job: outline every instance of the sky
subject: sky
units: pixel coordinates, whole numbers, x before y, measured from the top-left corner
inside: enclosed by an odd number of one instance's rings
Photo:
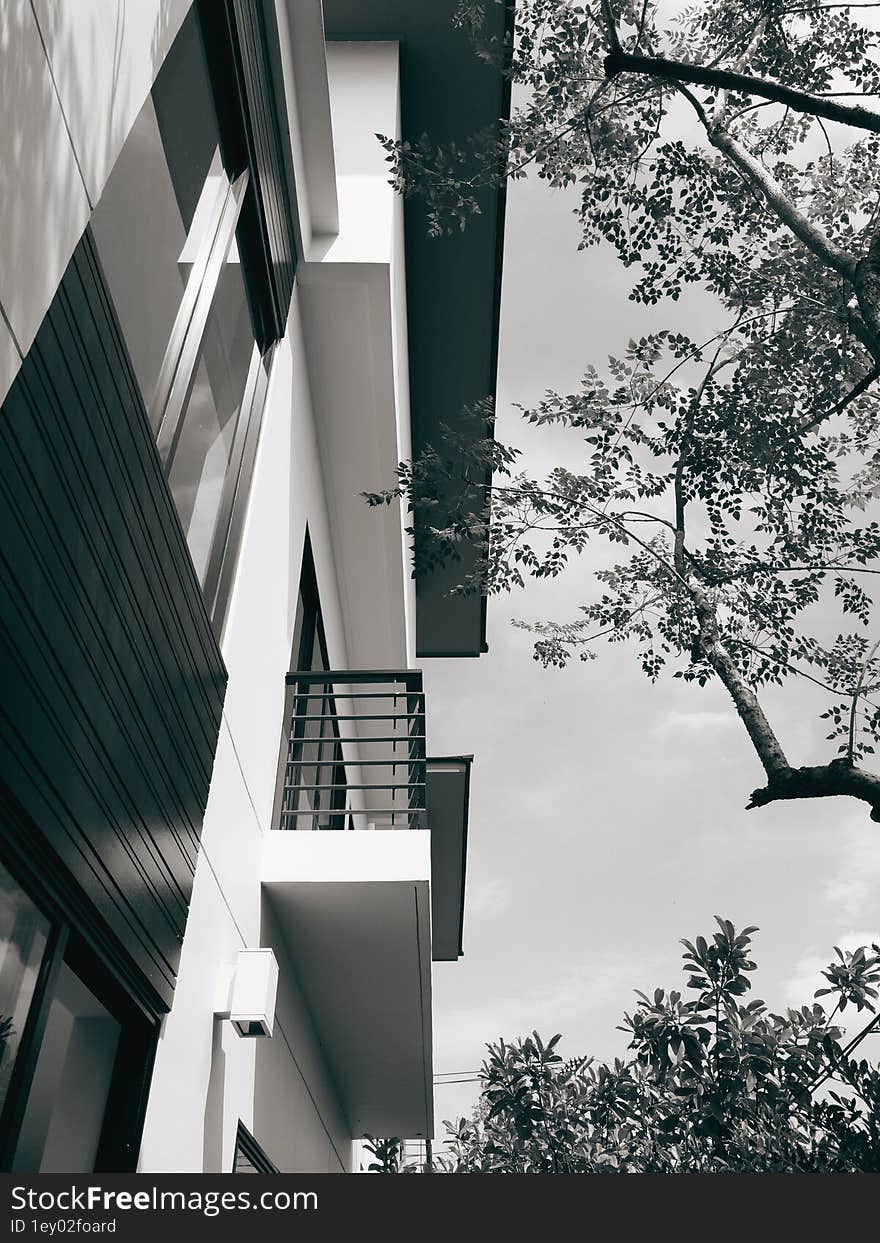
[[[712,934],[716,913],[741,926],[755,924],[753,992],[776,1010],[810,1002],[835,945],[852,946],[880,938],[880,830],[861,803],[835,798],[744,811],[750,790],[764,783],[764,773],[722,688],[647,682],[628,646],[600,648],[598,660],[546,671],[532,659],[532,637],[510,626],[511,618],[572,618],[590,591],[590,562],[585,558],[557,580],[489,599],[488,653],[477,660],[424,661],[429,719],[429,754],[473,753],[463,959],[433,965],[434,1065],[438,1079],[470,1078],[483,1060],[485,1042],[521,1036],[536,1028],[545,1036],[562,1032],[562,1055],[625,1056],[626,1036],[615,1028],[635,1001],[633,990],[683,986],[680,938]],[[509,187],[505,245],[496,436],[526,449],[526,468],[536,471],[559,462],[575,468],[584,445],[575,431],[526,427],[511,403],[531,403],[548,388],[573,392],[587,364],[621,352],[628,338],[663,325],[696,333],[719,318],[711,298],[696,292],[673,308],[635,308],[610,250],[577,251],[578,231],[570,197],[530,178]],[[827,760],[817,700],[809,689],[790,684],[761,698],[793,764]],[[442,1121],[470,1111],[479,1089],[474,1083],[437,1082],[435,1090],[436,1137],[443,1136]]]

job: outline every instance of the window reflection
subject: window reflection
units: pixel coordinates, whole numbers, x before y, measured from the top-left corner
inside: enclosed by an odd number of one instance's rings
[[[206,224],[205,204],[221,183],[227,184],[218,155],[219,134],[196,14],[191,10],[121,151],[90,224],[146,407],[156,427],[160,414],[154,402],[159,376],[197,247]]]
[[[222,494],[254,350],[254,341],[241,268],[232,255],[224,266],[210,311],[192,387],[169,455],[168,478],[175,504],[187,537],[190,552],[200,581],[204,580],[219,514]]]
[[[69,967],[63,963],[55,987],[13,1163],[14,1171],[82,1173],[91,1172],[94,1168],[121,1030],[119,1023]]]
[[[234,456],[250,366],[255,357],[255,344],[245,282],[233,233],[248,181],[239,178],[233,187],[220,155],[218,125],[196,12],[191,9],[112,172],[90,224],[144,400],[163,458],[163,466],[199,580],[205,586],[215,541],[221,541],[220,520],[226,481],[234,477],[241,459]]]
[[[0,1109],[5,1102],[10,1080],[48,941],[50,924],[5,869],[0,864]]]

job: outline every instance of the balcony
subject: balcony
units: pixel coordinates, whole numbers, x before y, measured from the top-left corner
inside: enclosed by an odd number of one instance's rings
[[[460,949],[469,759],[429,760],[426,755],[425,700],[420,672],[408,671],[297,672],[288,675],[273,831],[267,835],[263,866],[263,889],[279,923],[354,1134],[421,1136],[432,1133],[431,957],[456,958]]]
[[[417,829],[426,827],[425,701],[420,671],[327,672],[294,672],[287,676],[284,723],[275,823],[280,830],[341,829]]]

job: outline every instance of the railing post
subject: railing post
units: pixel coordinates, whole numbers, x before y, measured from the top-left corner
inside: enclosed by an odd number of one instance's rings
[[[346,671],[314,670],[288,673],[274,825],[293,830],[308,816],[312,828],[344,828],[348,817],[363,814],[395,829],[401,821],[411,828],[424,826],[426,793],[425,705],[420,671]],[[351,809],[351,794],[358,792],[364,813]],[[319,823],[323,815],[329,823]]]

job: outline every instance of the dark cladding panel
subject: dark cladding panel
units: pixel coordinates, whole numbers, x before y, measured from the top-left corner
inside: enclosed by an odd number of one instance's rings
[[[35,856],[61,864],[166,1006],[171,1000],[221,716],[226,674],[157,454],[147,418],[87,229],[42,326],[0,413],[0,556],[0,655],[4,680],[0,712],[0,774],[9,794],[40,837],[32,843]],[[28,853],[28,843],[4,828],[9,848]]]
[[[454,961],[464,952],[462,947],[469,808],[470,777],[472,756],[427,759],[427,817],[431,840],[432,961]]]

